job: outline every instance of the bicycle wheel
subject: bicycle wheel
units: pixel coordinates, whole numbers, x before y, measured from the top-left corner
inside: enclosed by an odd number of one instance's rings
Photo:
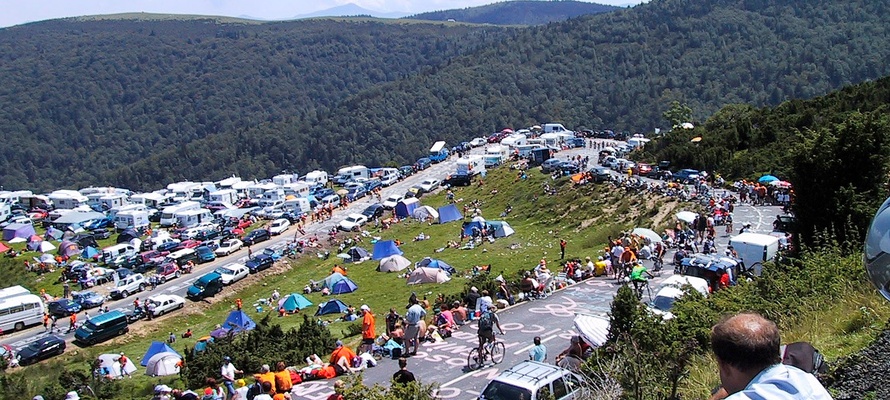
[[[505,346],[503,342],[498,341],[493,344],[490,348],[491,361],[495,364],[499,364],[504,360],[505,352]]]
[[[470,370],[475,370],[481,368],[484,360],[482,358],[479,354],[478,348],[474,348],[468,353],[467,364],[467,368]]]

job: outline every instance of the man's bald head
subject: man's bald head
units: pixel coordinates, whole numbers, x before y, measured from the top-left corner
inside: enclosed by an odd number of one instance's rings
[[[725,363],[742,371],[760,371],[771,365],[781,363],[779,352],[781,338],[776,324],[755,313],[744,313],[725,318],[712,328],[711,337],[712,348],[719,362]]]

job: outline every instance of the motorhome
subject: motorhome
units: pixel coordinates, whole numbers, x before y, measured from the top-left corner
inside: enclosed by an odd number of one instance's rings
[[[235,190],[239,198],[250,198],[250,188],[257,184],[257,182],[251,181],[241,181],[234,183],[231,187],[232,190]]]
[[[324,171],[319,170],[315,170],[305,175],[304,180],[312,186],[322,186],[327,185],[329,178],[328,173]]]
[[[109,194],[102,195],[98,200],[98,205],[102,207],[102,209],[108,210],[116,207],[120,207],[128,204],[128,198],[125,194],[117,193],[113,193]]]
[[[240,177],[237,177],[233,175],[232,177],[226,178],[216,182],[216,185],[220,190],[225,189],[231,189],[235,184],[240,182],[242,181]]]
[[[172,201],[172,195],[167,195],[155,192],[149,193],[142,193],[131,196],[130,201],[135,204],[142,204],[147,207],[159,210],[163,208],[163,204],[167,203],[168,201]]]
[[[212,202],[219,202],[231,204],[235,204],[238,200],[238,196],[236,191],[232,189],[224,189],[209,193],[209,197],[208,200]]]
[[[47,195],[30,194],[32,195],[20,195],[18,203],[27,209],[39,208],[46,210],[54,207],[52,202]]]
[[[75,190],[57,190],[49,194],[48,198],[57,209],[74,209],[83,206],[88,206],[88,198]]]
[[[298,197],[286,200],[284,204],[284,208],[289,211],[294,211],[305,214],[311,212],[311,206],[308,198]]]
[[[132,228],[135,229],[141,229],[149,226],[150,222],[149,221],[148,212],[145,210],[127,210],[116,213],[113,219],[115,227],[118,231]]]
[[[358,178],[364,178],[366,179],[370,177],[369,169],[367,167],[360,165],[355,166],[345,167],[338,170],[338,174],[335,178],[335,183],[340,184],[344,184],[349,181]]]
[[[180,202],[194,199],[197,192],[199,198],[203,191],[202,185],[198,183],[186,181],[187,182],[180,182],[168,184],[167,187],[168,192],[173,194],[174,201],[180,201]]]
[[[201,208],[200,202],[192,201],[187,201],[174,205],[163,208],[159,222],[162,227],[168,227],[173,225],[178,222],[175,214],[190,210],[196,210]]]
[[[480,155],[471,155],[471,156],[459,159],[457,162],[456,173],[462,175],[474,176],[485,171],[485,166],[484,157]]]
[[[271,182],[264,182],[254,183],[247,188],[247,194],[250,199],[258,199],[262,198],[265,192],[279,188],[277,187],[279,186]]]
[[[300,181],[289,184],[283,186],[283,190],[285,198],[290,196],[301,197],[308,197],[312,186],[313,185],[309,183],[304,181]]]
[[[508,147],[515,150],[520,146],[523,146],[527,144],[527,139],[525,135],[517,134],[513,134],[501,140],[500,144]]]
[[[179,227],[186,228],[213,221],[214,217],[210,210],[202,208],[183,211],[175,214],[176,219]]]
[[[498,145],[494,145],[487,148],[484,156],[484,167],[494,167],[499,165],[507,160],[509,156],[509,149],[505,146]]]
[[[1,203],[0,204],[0,222],[4,222],[8,220],[10,218],[11,214],[11,205],[8,203],[3,202]]]
[[[273,177],[272,180],[273,183],[279,186],[283,186],[289,184],[297,182],[299,178],[299,174],[281,174]]]
[[[127,204],[122,206],[109,209],[107,213],[108,217],[113,220],[116,215],[121,212],[126,211],[143,211],[149,214],[149,208],[142,204]]]
[[[433,163],[437,163],[445,160],[448,158],[449,152],[446,146],[446,141],[436,141],[430,149],[428,157]]]
[[[543,133],[567,133],[573,135],[573,132],[565,128],[562,124],[558,123],[548,123],[543,125]]]
[[[540,136],[546,146],[554,148],[561,148],[566,140],[575,137],[570,133],[561,132],[559,133],[545,133]]]
[[[9,205],[20,204],[23,197],[27,198],[34,195],[31,191],[0,191],[0,204],[4,203]]]
[[[634,148],[640,148],[646,145],[650,140],[643,137],[633,137],[627,140],[627,144],[633,147]]]
[[[260,196],[258,204],[261,207],[266,207],[278,205],[283,203],[286,198],[285,191],[284,189],[276,188],[265,192]]]

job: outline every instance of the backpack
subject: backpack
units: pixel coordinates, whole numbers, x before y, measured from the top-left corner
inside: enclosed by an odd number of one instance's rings
[[[249,387],[247,394],[247,399],[249,400],[253,400],[257,395],[262,394],[264,393],[261,385],[260,382],[255,383]]]
[[[491,312],[487,311],[481,316],[479,321],[478,326],[479,331],[492,331],[494,322],[493,321],[493,317]]]
[[[814,374],[827,372],[828,366],[824,361],[824,359],[820,352],[807,342],[796,342],[787,345],[781,346],[780,351],[782,355],[782,363],[788,365],[794,366],[808,373]]]

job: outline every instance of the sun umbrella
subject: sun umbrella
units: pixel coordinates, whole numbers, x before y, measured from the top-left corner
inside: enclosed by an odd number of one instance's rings
[[[654,243],[662,241],[662,238],[654,231],[650,229],[646,228],[636,228],[632,230],[632,234],[640,236],[648,239]]]
[[[761,177],[758,180],[759,183],[767,183],[780,180],[776,177],[772,175],[765,175]]]
[[[788,188],[792,186],[790,182],[779,180],[775,181],[773,181],[769,183],[770,185],[781,188]]]
[[[336,192],[337,195],[345,195],[349,193],[350,192],[346,189],[341,189]]]
[[[690,142],[695,143],[697,143],[701,141],[702,139],[702,137],[698,136],[700,137],[695,137],[690,140]]]
[[[681,211],[676,214],[676,218],[681,221],[687,222],[688,223],[692,223],[695,219],[697,215],[698,214],[688,211]]]

